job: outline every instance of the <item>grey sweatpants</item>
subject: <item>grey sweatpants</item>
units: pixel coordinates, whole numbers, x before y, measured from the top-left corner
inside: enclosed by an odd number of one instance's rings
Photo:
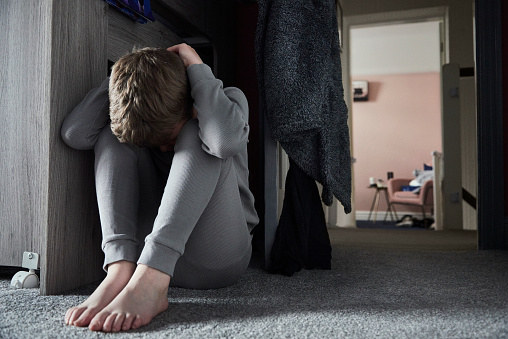
[[[203,151],[196,120],[189,120],[180,131],[174,152],[163,153],[157,149],[140,148],[120,143],[112,133],[108,124],[101,132],[94,147],[96,186],[103,238],[102,247],[105,254],[104,268],[111,263],[122,260],[144,264],[166,273],[172,277],[170,285],[189,288],[216,288],[233,284],[247,268],[251,254],[251,238],[242,205],[238,185],[238,177],[232,158],[220,159]]]

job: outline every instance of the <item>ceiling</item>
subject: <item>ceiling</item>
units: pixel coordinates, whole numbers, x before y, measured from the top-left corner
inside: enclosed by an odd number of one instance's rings
[[[363,27],[351,27],[350,36],[351,46],[351,75],[395,74],[433,72],[440,72],[440,44],[439,21],[425,22]]]

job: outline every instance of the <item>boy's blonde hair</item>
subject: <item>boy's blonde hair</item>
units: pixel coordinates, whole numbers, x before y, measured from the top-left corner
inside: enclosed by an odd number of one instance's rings
[[[111,129],[120,142],[125,142],[140,147],[157,147],[168,143],[170,132],[178,122],[192,117],[189,85],[183,61],[175,53],[159,48],[141,48],[120,58],[113,66],[109,84],[109,90]]]

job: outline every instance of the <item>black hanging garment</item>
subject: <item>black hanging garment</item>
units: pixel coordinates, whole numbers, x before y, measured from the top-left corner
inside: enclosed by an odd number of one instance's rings
[[[336,8],[335,0],[258,0],[259,11],[256,38],[256,63],[260,96],[260,106],[267,119],[272,138],[279,142],[292,161],[293,173],[289,173],[282,213],[271,255],[273,270],[290,275],[303,267],[330,267],[324,263],[326,255],[311,253],[316,248],[308,244],[322,244],[324,253],[329,249],[328,233],[322,231],[324,222],[316,211],[322,210],[320,198],[315,199],[315,182],[311,185],[301,174],[324,185],[321,198],[326,205],[332,205],[334,195],[342,204],[346,213],[351,213],[351,165],[348,120],[348,111],[344,100]],[[310,257],[320,257],[314,263]]]
[[[290,276],[304,268],[311,269],[315,268],[330,269],[331,257],[331,248],[324,213],[319,196],[319,192],[315,181],[305,173],[290,159],[290,167],[287,174],[283,207],[271,255],[271,266],[269,270],[273,273],[279,273]]]

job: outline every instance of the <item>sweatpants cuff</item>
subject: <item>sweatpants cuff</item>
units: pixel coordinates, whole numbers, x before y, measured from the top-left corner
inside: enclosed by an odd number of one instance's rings
[[[171,276],[172,277],[174,273],[175,266],[177,261],[181,255],[180,253],[164,245],[151,241],[147,241],[139,258],[137,263],[145,265],[158,270]]]
[[[103,268],[107,273],[107,266],[112,263],[123,260],[135,263],[137,259],[138,250],[138,244],[131,240],[115,240],[107,243],[103,246],[103,250],[105,257]]]

